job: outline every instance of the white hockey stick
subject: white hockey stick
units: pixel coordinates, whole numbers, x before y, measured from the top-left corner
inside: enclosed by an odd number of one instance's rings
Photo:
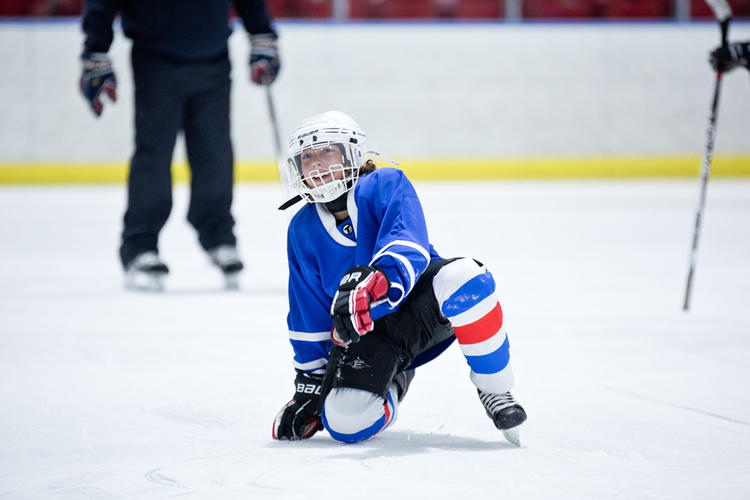
[[[275,159],[279,175],[283,197],[285,201],[279,208],[279,210],[284,210],[295,204],[302,199],[300,195],[296,195],[292,194],[291,185],[287,176],[281,146],[278,123],[276,115],[274,103],[270,89],[270,85],[265,85],[267,105],[268,107],[273,138],[275,151]]]
[[[728,22],[732,15],[731,8],[727,0],[706,0],[706,3],[710,6],[714,13],[716,18],[719,23],[723,23]],[[722,33],[722,42],[725,43],[726,39],[726,33]]]
[[[266,84],[264,87],[266,91],[266,99],[269,112],[270,121],[274,145],[275,160],[279,174],[282,187],[286,190],[288,185],[286,177],[285,170],[282,166],[281,157],[282,159],[280,138],[277,118],[276,115],[274,103],[271,92],[270,85]]]
[[[710,170],[715,137],[722,72],[718,70],[716,75],[716,79],[706,135],[706,142],[701,169],[701,185],[699,203],[697,208],[690,256],[690,260],[683,306],[684,311],[689,310],[693,278],[695,270],[698,245],[702,220],[706,197],[707,186]],[[726,0],[706,0],[720,24],[722,45],[726,45],[729,25],[732,14],[730,7]]]

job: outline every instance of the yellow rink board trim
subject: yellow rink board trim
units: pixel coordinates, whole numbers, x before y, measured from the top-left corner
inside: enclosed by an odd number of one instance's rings
[[[405,159],[400,166],[413,180],[502,179],[540,179],[688,177],[695,177],[700,173],[701,156],[659,156],[655,157],[606,157],[550,158],[476,159],[455,158],[427,159]],[[18,163],[14,164],[0,164],[0,184],[113,184],[124,183],[127,178],[127,165],[123,163],[75,164],[48,163]],[[238,182],[279,181],[278,171],[274,162],[236,162],[235,177]],[[750,176],[750,159],[750,155],[718,156],[712,160],[711,176],[724,177]],[[174,182],[188,182],[190,177],[187,165],[177,163],[172,167]]]

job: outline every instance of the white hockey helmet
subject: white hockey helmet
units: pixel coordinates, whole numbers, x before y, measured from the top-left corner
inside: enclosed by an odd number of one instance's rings
[[[339,111],[329,111],[322,114],[303,120],[294,132],[288,144],[287,175],[292,188],[308,201],[325,203],[336,199],[353,188],[359,177],[360,169],[363,165],[366,148],[366,136],[351,116]],[[312,148],[322,148],[328,145],[335,145],[343,155],[343,164],[327,165],[325,171],[315,170],[307,173],[307,179],[312,185],[306,183],[302,168],[302,151]]]

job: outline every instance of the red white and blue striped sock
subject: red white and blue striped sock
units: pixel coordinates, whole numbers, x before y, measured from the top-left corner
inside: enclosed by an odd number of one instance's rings
[[[495,292],[495,283],[491,273],[471,259],[459,259],[443,267],[435,277],[433,283],[437,299],[443,313],[451,323],[462,351],[471,369],[470,377],[473,383],[483,391],[500,394],[510,390],[513,385],[513,375],[510,362],[508,337],[503,326],[503,313]]]

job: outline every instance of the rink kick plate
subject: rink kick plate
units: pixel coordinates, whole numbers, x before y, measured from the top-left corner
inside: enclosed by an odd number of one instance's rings
[[[574,157],[476,159],[460,158],[402,158],[400,166],[412,180],[532,179],[570,179],[585,178],[596,179],[619,178],[667,178],[696,177],[701,163],[699,156],[654,156],[650,157]],[[84,164],[76,163],[18,163],[0,164],[0,184],[121,184],[127,180],[127,163]],[[249,162],[239,161],[235,167],[235,181],[240,182],[271,182],[280,180],[276,164],[272,161]],[[741,177],[750,176],[750,155],[718,156],[713,159],[711,176],[716,177]],[[174,183],[188,182],[191,177],[186,164],[177,162],[172,167]]]

